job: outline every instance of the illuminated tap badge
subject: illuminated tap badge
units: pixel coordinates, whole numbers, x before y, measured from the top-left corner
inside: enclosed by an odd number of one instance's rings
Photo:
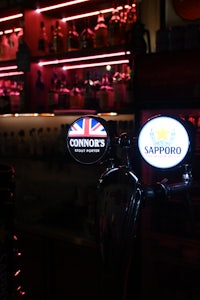
[[[105,122],[103,119],[92,116],[84,116],[73,122],[68,131],[67,139],[67,143],[68,149],[72,157],[77,161],[84,164],[92,164],[97,162],[101,160],[107,150],[109,139],[107,131],[106,132]]]
[[[181,122],[174,118],[166,116],[158,116],[149,120],[142,128],[139,135],[138,140],[139,151],[146,162],[155,167],[160,168],[170,168],[175,166],[179,164],[185,157],[187,155],[190,143],[189,137],[186,129]]]

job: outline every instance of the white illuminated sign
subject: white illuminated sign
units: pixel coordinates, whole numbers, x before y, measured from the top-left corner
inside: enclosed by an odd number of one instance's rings
[[[170,168],[175,166],[179,164],[185,157],[188,151],[190,143],[189,138],[187,131],[181,122],[174,118],[166,116],[157,116],[157,117],[150,119],[142,128],[139,135],[138,140],[139,151],[146,162],[150,164],[151,166],[159,168]]]

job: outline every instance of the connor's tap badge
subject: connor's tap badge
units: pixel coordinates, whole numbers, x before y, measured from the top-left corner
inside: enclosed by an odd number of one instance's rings
[[[170,168],[175,166],[181,162],[185,157],[188,151],[190,143],[189,138],[187,131],[181,122],[171,117],[165,116],[159,116],[149,120],[143,127],[140,132],[138,139],[138,144],[140,152],[145,161],[151,165],[158,168]]]
[[[67,138],[67,143],[68,149],[73,158],[79,162],[85,164],[92,164],[98,162],[104,155],[107,150],[109,140],[107,132],[105,126],[105,122],[103,119],[91,116],[84,116],[84,117],[77,119],[70,127],[68,131]]]

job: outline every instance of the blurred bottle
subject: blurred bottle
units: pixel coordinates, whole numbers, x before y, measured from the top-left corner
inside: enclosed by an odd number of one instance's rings
[[[10,59],[16,59],[16,53],[18,49],[18,38],[16,33],[14,29],[13,30],[9,37],[8,36],[8,41],[10,48]]]
[[[94,29],[96,37],[96,47],[103,47],[108,46],[108,28],[106,24],[105,25],[105,20],[104,16],[102,12],[100,12],[98,16],[97,23],[97,24]]]
[[[82,49],[86,49],[95,48],[95,33],[90,29],[89,24],[89,19],[87,19],[85,24],[85,28],[83,30],[80,35],[80,39],[81,47]]]
[[[120,16],[119,11],[116,7],[116,4],[114,10],[113,8],[112,16],[109,22],[109,45],[112,46],[116,45],[120,45],[121,41],[120,36]]]
[[[70,92],[70,96],[69,100],[70,104],[70,109],[79,109],[84,108],[84,98],[82,93],[81,92],[80,88],[78,86],[78,81],[76,77],[73,85],[73,87]]]
[[[42,73],[39,69],[37,72],[37,78],[35,83],[36,93],[36,108],[37,112],[44,112],[45,110],[45,102],[44,104],[45,96],[45,85],[42,77]]]
[[[40,33],[38,41],[38,50],[39,54],[43,54],[43,55],[48,53],[48,48],[47,50],[48,43],[48,39],[46,31],[46,29],[45,25],[43,21],[41,21],[40,24]]]
[[[130,0],[130,5],[127,11],[126,26],[126,44],[128,47],[132,47],[132,43],[134,42],[134,35],[133,37],[134,31],[134,24],[136,23],[137,19],[136,5],[131,3],[133,2],[131,1]]]
[[[6,36],[5,32],[4,32],[1,38],[0,47],[0,60],[6,60],[10,59],[9,54],[10,54],[9,49],[10,51],[10,46],[8,41],[8,37]]]
[[[49,91],[48,94],[48,109],[49,107],[50,111],[52,111],[58,107],[58,92],[57,88],[58,84],[58,77],[56,72],[53,72],[53,74],[51,78]]]
[[[86,80],[84,82],[84,107],[87,109],[94,109],[95,104],[94,101],[95,101],[94,96],[94,83],[92,79],[91,80],[91,75],[89,71],[88,71],[86,76]]]
[[[125,8],[123,8],[123,9],[120,13],[120,24],[119,31],[121,43],[122,44],[124,45],[126,41],[126,37],[125,39],[126,33],[126,26],[127,12]]]
[[[80,44],[79,35],[76,29],[76,26],[74,20],[70,25],[69,23],[69,28],[67,36],[67,50],[70,51],[75,51],[80,49]]]
[[[125,74],[122,72],[115,72],[115,73],[113,77],[113,81],[114,99],[114,107],[117,109],[121,109],[124,107],[126,99],[126,83]]]
[[[48,50],[50,54],[54,53],[54,27],[52,24],[50,27],[50,34],[48,46]]]
[[[114,98],[113,87],[111,86],[109,78],[107,73],[103,75],[102,81],[99,93],[99,106],[100,110],[104,111],[108,111],[114,108]]]
[[[70,92],[68,88],[67,87],[67,83],[65,74],[62,74],[61,77],[59,89],[58,96],[58,108],[63,109],[69,108],[69,102]]]
[[[59,21],[56,21],[53,37],[53,52],[56,54],[64,52],[64,36],[62,32],[61,33],[61,28],[59,24]]]

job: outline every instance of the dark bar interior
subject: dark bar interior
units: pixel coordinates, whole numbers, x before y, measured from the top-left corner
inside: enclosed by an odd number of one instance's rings
[[[0,0],[0,300],[87,300],[146,300],[150,298],[157,300],[197,300],[200,296],[199,280],[200,266],[200,198],[199,194],[200,136],[200,5],[198,0],[171,1],[163,0],[125,0],[121,1],[89,0],[72,1],[52,0],[39,1],[29,0]],[[142,126],[155,115],[171,115],[190,125],[191,151],[189,158],[192,168],[192,176],[196,186],[188,193],[184,191],[170,196],[167,201],[157,198],[142,206],[137,228],[137,238],[133,237],[127,247],[126,257],[122,257],[114,264],[114,257],[109,254],[110,271],[105,271],[98,243],[97,222],[98,182],[102,175],[112,163],[112,155],[117,159],[124,154],[115,146],[109,147],[119,137],[126,143],[125,131],[132,137],[134,150],[131,154],[134,173],[142,185],[150,185],[168,178],[170,183],[177,182],[182,174],[181,168],[161,169],[153,168],[142,159],[135,144]],[[91,164],[81,164],[70,155],[68,144],[68,130],[75,120],[88,115],[104,121],[109,132],[109,144],[104,158]],[[119,249],[122,244],[112,244],[113,233],[109,232],[108,247]],[[122,228],[117,223],[116,229],[111,226],[110,231]],[[137,180],[133,175],[129,182]],[[109,222],[100,224],[110,227]]]

